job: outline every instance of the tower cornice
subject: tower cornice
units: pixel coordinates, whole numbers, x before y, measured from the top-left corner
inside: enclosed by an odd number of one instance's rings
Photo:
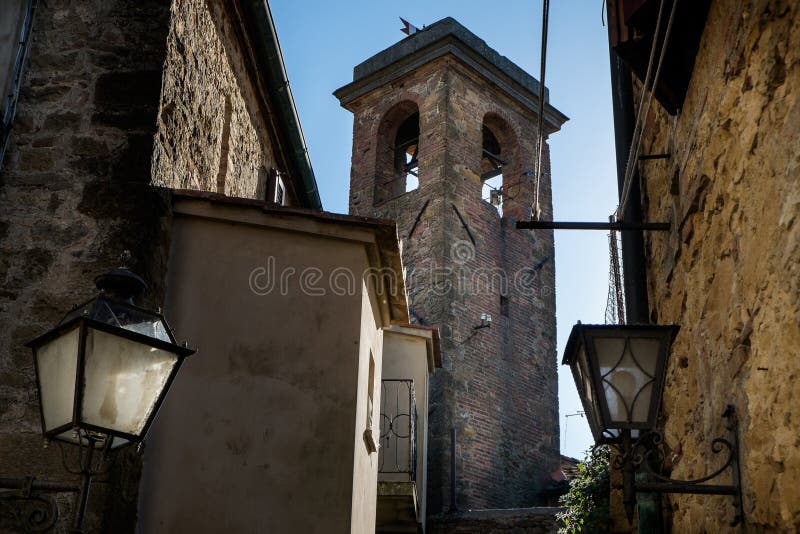
[[[352,102],[378,88],[401,79],[421,67],[439,58],[450,55],[486,79],[532,113],[538,113],[539,81],[507,58],[488,46],[485,42],[452,18],[448,17],[425,28],[371,57],[354,68],[353,81],[333,92],[346,109]],[[557,131],[569,118],[550,104],[548,91],[545,87],[544,126],[547,135]]]

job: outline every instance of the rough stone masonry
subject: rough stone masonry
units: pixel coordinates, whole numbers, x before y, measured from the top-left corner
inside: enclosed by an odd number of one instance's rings
[[[720,415],[728,404],[735,405],[740,418],[740,457],[743,486],[744,532],[796,532],[800,526],[800,363],[800,179],[800,6],[794,1],[746,1],[716,0],[711,3],[687,94],[679,115],[670,117],[660,106],[649,118],[642,153],[670,152],[670,159],[643,164],[644,203],[646,220],[672,222],[672,234],[646,236],[648,292],[654,322],[681,324],[669,362],[663,402],[665,442],[674,451],[672,477],[682,479],[701,477],[719,466],[719,459],[710,451],[710,438],[726,434]],[[730,496],[673,496],[668,498],[674,532],[726,532],[734,513]]]

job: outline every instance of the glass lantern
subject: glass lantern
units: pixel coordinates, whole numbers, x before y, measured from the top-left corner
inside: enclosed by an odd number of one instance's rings
[[[54,328],[28,344],[33,349],[44,436],[49,439],[85,444],[90,442],[97,447],[109,446],[113,448],[143,439],[170,385],[186,356],[193,354],[194,350],[177,344],[170,328],[161,314],[133,305],[133,298],[146,288],[141,278],[126,269],[118,269],[95,280],[100,292],[97,297],[75,308]]]
[[[660,405],[667,359],[671,344],[679,329],[677,326],[637,325],[585,325],[578,323],[573,327],[564,355],[563,364],[570,366],[596,443],[613,442],[619,438],[621,429],[630,429],[634,439],[641,430],[654,429]]]

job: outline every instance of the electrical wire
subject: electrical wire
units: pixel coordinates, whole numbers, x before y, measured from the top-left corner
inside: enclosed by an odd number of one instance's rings
[[[627,158],[623,182],[623,188],[620,197],[620,205],[623,204],[622,199],[627,197],[633,173],[629,172],[631,169],[631,157],[642,127],[642,111],[644,107],[644,101],[650,81],[655,54],[662,17],[665,0],[660,0],[653,40],[650,51],[646,73],[635,120],[634,132],[633,132]],[[618,205],[617,215],[619,219],[621,215],[621,210]]]
[[[648,115],[659,79],[664,57],[668,46],[678,0],[673,1],[665,32],[664,38],[652,82],[648,85],[655,49],[658,39],[663,8],[665,0],[661,0],[658,17],[654,34],[645,82],[643,85],[639,108],[637,112],[636,124],[629,151],[620,203],[616,212],[617,219],[621,218],[629,200],[632,183],[640,151],[645,120]]]
[[[536,220],[540,220],[541,213],[540,202],[540,187],[542,164],[543,142],[544,139],[543,122],[545,88],[546,60],[549,12],[549,0],[543,0],[542,44],[541,49],[539,98],[538,107],[538,128],[535,194],[532,217]]]

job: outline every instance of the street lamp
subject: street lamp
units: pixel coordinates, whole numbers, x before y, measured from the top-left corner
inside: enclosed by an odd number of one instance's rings
[[[584,325],[579,323],[572,328],[562,363],[570,366],[592,433],[597,443],[612,443],[621,440],[621,430],[631,430],[635,435],[644,430],[655,428],[663,388],[665,368],[670,346],[680,327],[674,326],[634,325]]]
[[[675,480],[661,475],[658,467],[664,458],[663,436],[657,427],[667,361],[672,343],[679,330],[679,326],[637,325],[585,325],[578,323],[573,327],[564,353],[563,364],[570,366],[596,444],[609,444],[617,450],[614,467],[623,471],[623,500],[629,520],[632,520],[637,492],[662,493],[724,494],[735,496],[737,513],[732,524],[737,524],[742,519],[742,506],[738,454],[737,420],[733,406],[729,404],[722,416],[728,420],[727,428],[731,434],[731,439],[715,438],[711,443],[712,453],[728,452],[727,458],[721,467],[709,475],[693,480]],[[703,484],[719,475],[730,467],[732,483],[728,485]],[[652,481],[636,483],[635,472],[640,469],[647,473]]]
[[[184,358],[195,351],[178,344],[162,315],[134,305],[133,301],[146,287],[142,279],[127,269],[117,269],[95,279],[100,295],[70,311],[57,326],[28,344],[33,349],[44,436],[48,439],[113,448],[143,439],[168,388]]]
[[[161,314],[135,305],[134,301],[146,288],[145,282],[131,271],[121,267],[96,278],[95,283],[100,292],[97,297],[72,309],[54,328],[27,344],[33,351],[43,431],[45,439],[77,445],[78,462],[81,485],[77,487],[32,479],[0,479],[0,487],[21,490],[30,496],[32,491],[70,491],[78,493],[72,531],[81,532],[92,478],[101,472],[102,462],[110,450],[143,440],[184,358],[196,352],[184,345],[177,344],[170,328]],[[102,454],[99,466],[94,465],[93,456],[98,449]],[[51,527],[57,518],[57,509],[48,518]]]

